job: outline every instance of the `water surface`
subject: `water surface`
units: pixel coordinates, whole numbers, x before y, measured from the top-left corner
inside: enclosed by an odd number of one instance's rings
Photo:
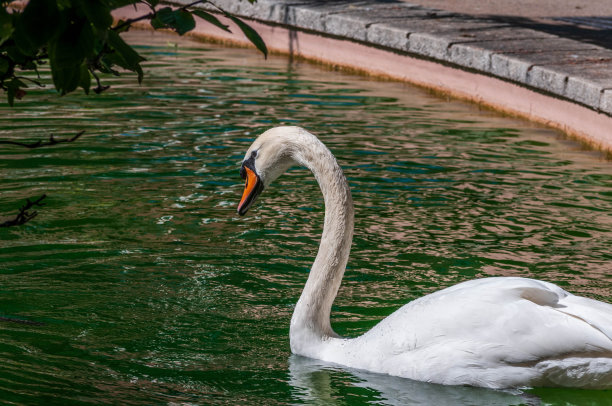
[[[267,189],[246,217],[240,219],[235,212],[243,187],[238,165],[254,137],[273,125],[301,125],[319,136],[334,152],[349,179],[356,207],[356,231],[346,276],[333,309],[332,322],[337,332],[351,337],[362,333],[402,304],[433,291],[472,278],[497,275],[533,277],[553,282],[575,293],[612,303],[612,173],[610,162],[549,130],[397,83],[374,81],[276,57],[264,61],[255,51],[225,48],[146,33],[131,33],[130,39],[148,59],[142,87],[132,75],[104,79],[113,87],[102,95],[58,97],[52,89],[33,91],[14,108],[1,107],[0,139],[31,141],[87,131],[78,142],[33,150],[0,145],[0,221],[12,217],[25,198],[49,195],[37,218],[23,226],[0,229],[0,348],[0,397],[6,404],[419,404],[424,405],[611,404],[612,392],[535,389],[510,392],[432,385],[345,369],[290,355],[287,326],[317,249],[323,217],[323,200],[312,175],[296,167]]]

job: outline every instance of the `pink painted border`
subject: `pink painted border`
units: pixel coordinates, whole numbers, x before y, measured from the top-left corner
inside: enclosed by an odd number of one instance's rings
[[[296,56],[311,60],[352,69],[376,76],[381,76],[403,81],[484,105],[508,114],[519,116],[557,129],[595,148],[612,154],[612,117],[602,114],[580,105],[537,92],[513,83],[482,74],[459,69],[424,59],[420,59],[355,42],[253,21],[248,22],[262,37],[271,51]],[[225,21],[232,29],[233,35],[202,21],[198,21],[191,35],[244,46],[251,46],[248,41],[230,21]],[[115,18],[128,18],[142,15],[148,11],[144,8],[136,9],[130,6],[115,11]],[[138,28],[150,28],[147,22]]]

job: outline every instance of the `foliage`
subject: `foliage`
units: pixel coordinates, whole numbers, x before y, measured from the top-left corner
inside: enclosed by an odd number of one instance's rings
[[[213,13],[200,9],[193,9],[195,5],[207,4],[218,13],[232,20],[262,53],[267,57],[267,48],[260,36],[249,25],[206,0],[196,1],[177,9],[158,5],[160,0],[30,0],[23,9],[11,8],[11,1],[0,1],[0,88],[5,91],[10,105],[25,95],[28,85],[44,86],[38,73],[39,66],[49,63],[54,86],[61,95],[69,93],[80,87],[88,94],[92,86],[92,78],[95,82],[94,92],[99,93],[107,89],[100,81],[100,73],[118,75],[120,68],[136,73],[139,83],[143,77],[141,63],[145,59],[120,37],[120,33],[127,30],[137,21],[149,20],[155,29],[162,28],[171,29],[182,35],[196,27],[195,16],[227,31],[230,30]],[[142,16],[114,24],[112,14],[113,9],[136,4],[146,5],[150,11]]]

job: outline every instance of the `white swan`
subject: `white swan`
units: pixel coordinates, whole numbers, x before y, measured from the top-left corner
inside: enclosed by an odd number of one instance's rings
[[[508,277],[485,278],[461,283],[413,301],[403,306],[363,335],[356,338],[343,338],[334,333],[330,324],[331,307],[340,285],[348,258],[353,234],[353,205],[350,190],[342,171],[331,152],[313,135],[298,127],[277,127],[267,131],[257,138],[247,152],[241,168],[241,176],[247,180],[237,213],[244,215],[263,189],[290,167],[296,164],[305,166],[313,172],[324,196],[325,208],[324,226],[319,250],[300,298],[296,305],[290,324],[290,345],[293,353],[354,368],[435,383],[500,388],[528,386],[560,386],[590,388],[612,388],[612,305],[594,300],[573,295],[550,283],[531,279]]]

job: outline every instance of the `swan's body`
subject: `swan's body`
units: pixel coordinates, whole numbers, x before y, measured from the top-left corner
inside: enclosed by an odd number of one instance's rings
[[[302,294],[294,310],[290,328],[290,345],[293,353],[355,368],[428,382],[498,388],[525,386],[561,386],[591,388],[612,388],[612,305],[573,295],[550,283],[531,279],[503,277],[481,279],[465,282],[418,299],[403,306],[362,336],[350,339],[338,337],[330,326],[331,306],[339,288],[348,258],[353,231],[353,205],[349,188],[342,171],[330,151],[313,135],[298,127],[276,127],[262,134],[248,150],[242,168],[242,175],[248,180],[238,210],[239,214],[244,214],[262,190],[293,164],[304,165],[313,172],[323,192],[326,212],[320,247]]]

